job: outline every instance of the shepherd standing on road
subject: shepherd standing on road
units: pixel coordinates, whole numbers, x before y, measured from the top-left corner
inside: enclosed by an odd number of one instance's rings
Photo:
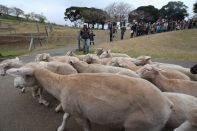
[[[88,54],[89,52],[89,35],[90,33],[88,27],[87,29],[87,24],[84,24],[83,29],[80,30],[80,35],[83,40],[83,52],[84,54]]]

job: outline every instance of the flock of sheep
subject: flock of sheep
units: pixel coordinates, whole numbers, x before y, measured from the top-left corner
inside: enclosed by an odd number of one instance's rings
[[[108,50],[98,48],[95,52],[95,54],[77,55],[72,52],[67,52],[66,56],[50,56],[50,54],[45,53],[36,55],[35,62],[27,63],[22,63],[18,58],[5,60],[0,63],[0,75],[4,76],[4,75],[8,74],[15,77],[14,82],[14,87],[21,89],[24,93],[26,87],[31,87],[33,97],[40,103],[46,106],[50,103],[43,98],[43,89],[59,100],[60,104],[55,109],[56,112],[64,110],[63,121],[57,130],[60,131],[64,131],[67,119],[71,116],[73,116],[79,124],[83,127],[84,131],[90,131],[90,123],[95,123],[103,125],[111,125],[115,127],[119,127],[124,128],[125,131],[159,131],[164,130],[167,128],[176,131],[197,131],[197,74],[197,68],[195,65],[191,70],[178,65],[152,62],[150,56],[141,56],[137,58],[132,58],[126,54],[113,53]]]

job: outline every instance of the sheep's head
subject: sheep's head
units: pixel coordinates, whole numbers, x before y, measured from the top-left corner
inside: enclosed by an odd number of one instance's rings
[[[150,64],[151,60],[151,57],[149,56],[141,56],[137,58],[136,59],[134,62],[137,66],[142,66],[148,64]]]
[[[148,64],[138,70],[137,71],[137,75],[138,73],[140,77],[146,79],[151,79],[155,78],[156,74],[160,73],[158,72],[161,70],[155,67],[156,66],[152,66]]]
[[[7,63],[4,63],[0,64],[0,74],[1,76],[5,76],[6,74],[6,70],[9,69],[9,64]]]
[[[76,56],[76,55],[73,51],[69,51],[65,54],[68,56]]]
[[[90,55],[89,54],[85,55],[85,57],[83,59],[83,61],[89,64],[92,64],[93,60],[93,57]]]
[[[111,53],[110,52],[112,51],[109,50],[107,50],[103,52],[100,56],[100,58],[107,58],[111,57]]]
[[[98,56],[100,56],[104,51],[104,49],[102,48],[97,48],[94,53]]]
[[[20,61],[18,57],[14,58],[16,59],[9,59],[5,60],[0,63],[0,74],[1,76],[5,76],[6,75],[6,71],[11,68],[15,67],[19,67],[22,66],[22,62]]]
[[[51,58],[50,54],[46,53],[42,53],[44,54],[38,54],[35,59],[36,62],[41,61],[47,61],[48,63],[50,56]]]
[[[109,65],[119,67],[121,67],[119,63],[120,63],[120,60],[116,57],[112,58],[112,59],[109,64]]]
[[[191,73],[193,74],[197,74],[197,64],[193,66],[190,70]]]
[[[8,74],[15,77],[14,82],[14,87],[22,89],[22,88],[26,87],[30,87],[35,86],[37,82],[36,81],[35,77],[34,76],[34,70],[32,68],[28,67],[23,67],[19,68],[14,68],[7,70],[7,74]]]

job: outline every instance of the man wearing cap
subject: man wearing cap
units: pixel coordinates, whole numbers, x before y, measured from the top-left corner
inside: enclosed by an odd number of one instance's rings
[[[90,35],[89,30],[87,27],[87,24],[84,24],[82,29],[80,31],[80,35],[83,40],[83,52],[84,54],[88,54],[89,52],[89,33]]]

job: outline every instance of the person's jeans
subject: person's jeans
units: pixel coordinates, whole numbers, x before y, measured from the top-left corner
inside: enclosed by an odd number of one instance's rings
[[[89,52],[89,39],[83,39],[83,52],[84,54],[88,54]]]

